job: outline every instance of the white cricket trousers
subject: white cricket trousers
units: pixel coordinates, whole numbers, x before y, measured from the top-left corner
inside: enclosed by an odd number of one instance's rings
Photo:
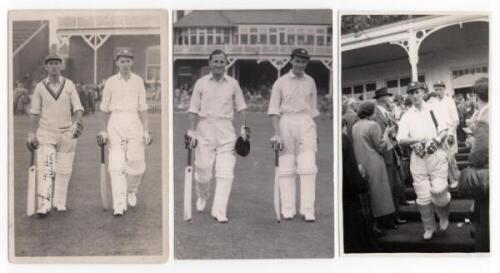
[[[283,216],[287,218],[293,217],[296,213],[296,205],[295,196],[296,188],[295,177],[297,173],[300,178],[300,215],[314,215],[315,209],[315,188],[317,169],[315,156],[317,149],[317,141],[316,126],[313,119],[307,114],[285,114],[281,116],[279,121],[280,131],[283,143],[283,150],[280,154],[280,195],[282,211]]]
[[[234,177],[234,169],[236,161],[234,151],[236,136],[231,119],[201,118],[198,123],[196,132],[198,141],[198,144],[195,150],[195,173],[196,189],[198,198],[203,198],[208,199],[210,191],[210,182],[213,177],[214,170],[215,168],[216,185],[212,209],[212,216],[226,217],[227,207]]]
[[[72,137],[70,127],[66,130],[60,130],[40,127],[37,131],[36,136],[39,143],[37,154],[38,183],[37,184],[37,203],[39,210],[45,210],[49,211],[53,205],[59,208],[66,207],[68,187],[72,172],[72,167],[75,155],[77,141]],[[52,189],[54,183],[54,195],[52,200]]]
[[[143,134],[143,126],[141,121],[137,112],[112,112],[107,127],[109,151],[108,164],[111,179],[113,203],[113,208],[116,209],[122,208],[126,209],[127,205],[127,192],[137,193],[145,168],[145,158]]]

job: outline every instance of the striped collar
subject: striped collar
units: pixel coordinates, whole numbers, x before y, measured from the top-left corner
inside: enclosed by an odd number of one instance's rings
[[[50,85],[50,82],[48,78],[47,78],[44,80],[42,82],[46,89],[51,95],[55,100],[57,100],[61,94],[63,89],[64,89],[65,83],[65,78],[61,76],[59,79],[59,86],[58,90],[54,90]]]

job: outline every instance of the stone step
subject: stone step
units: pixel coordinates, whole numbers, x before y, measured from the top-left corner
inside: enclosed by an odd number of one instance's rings
[[[469,159],[469,154],[467,153],[459,154],[458,152],[455,156],[455,159],[458,161],[468,161]]]
[[[473,199],[457,199],[451,201],[450,206],[450,221],[455,222],[464,222],[466,218],[471,219],[471,207],[473,203]],[[407,206],[400,206],[399,211],[400,218],[410,221],[416,221],[416,222],[420,221],[420,214],[418,208],[416,204],[412,204]]]
[[[474,252],[474,240],[471,236],[472,225],[454,222],[451,222],[446,232],[442,232],[440,231],[434,234],[434,238],[429,241],[424,241],[422,237],[423,231],[422,222],[410,222],[404,225],[403,225],[397,230],[391,230],[387,231],[387,235],[378,239],[377,240],[381,252],[387,253],[396,252],[442,253],[443,252]]]
[[[457,161],[457,165],[459,169],[460,170],[461,170],[469,166],[470,164],[471,163],[467,160],[468,161]]]
[[[459,145],[458,149],[458,153],[462,154],[466,154],[470,153],[470,148],[468,147],[462,146],[461,148]]]

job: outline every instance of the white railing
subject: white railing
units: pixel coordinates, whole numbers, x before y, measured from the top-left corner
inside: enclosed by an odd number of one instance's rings
[[[133,28],[156,27],[160,27],[161,23],[159,17],[155,16],[137,15],[129,16],[131,15],[115,16],[103,15],[101,16],[70,16],[59,18],[58,22],[60,29],[86,29],[93,28],[91,29],[100,28]]]
[[[313,56],[331,56],[333,47],[329,46],[284,45],[237,45],[225,44],[223,45],[174,45],[173,51],[177,56],[186,55],[207,55],[216,49],[220,49],[228,54],[233,55],[289,55],[293,49],[300,47],[304,48]]]

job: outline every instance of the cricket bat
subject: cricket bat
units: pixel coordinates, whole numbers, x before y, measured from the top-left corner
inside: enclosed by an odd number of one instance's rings
[[[100,188],[102,203],[103,209],[106,210],[108,209],[107,188],[106,177],[107,176],[106,172],[105,151],[105,144],[100,144],[101,152],[101,159],[100,180]]]
[[[274,187],[274,208],[277,221],[280,222],[280,196],[279,175],[279,147],[275,147],[275,166]]]
[[[188,149],[188,153],[187,166],[185,167],[184,186],[184,206],[183,217],[184,221],[190,221],[192,218],[192,192],[193,174],[192,157],[191,159],[192,153],[192,149],[186,143],[186,149]]]
[[[36,175],[35,154],[35,150],[33,149],[34,150],[30,150],[31,154],[30,165],[28,173],[28,179],[27,200],[27,215],[31,217],[34,213],[35,215],[36,207]]]

